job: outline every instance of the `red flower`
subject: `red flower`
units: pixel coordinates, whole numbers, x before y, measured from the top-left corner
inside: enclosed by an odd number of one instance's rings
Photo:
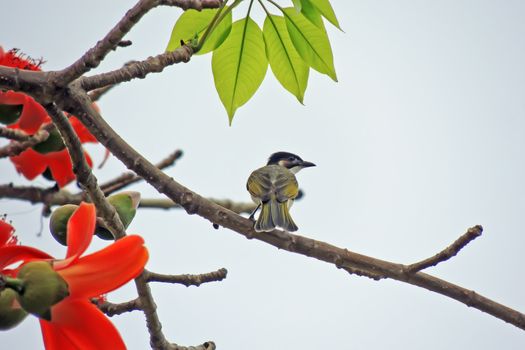
[[[117,241],[105,248],[92,254],[82,256],[92,239],[96,221],[95,207],[91,204],[82,203],[69,220],[67,228],[68,249],[65,260],[53,260],[53,268],[68,284],[69,296],[51,307],[51,321],[40,319],[44,342],[46,349],[125,349],[125,346],[117,330],[105,315],[94,305],[90,302],[90,298],[109,292],[118,288],[141,273],[148,258],[148,252],[143,245],[144,241],[140,236],[131,235]],[[35,250],[34,254],[29,254],[26,246],[0,246],[0,271],[13,262],[49,259],[46,253]],[[8,248],[18,248],[20,254],[15,258],[11,252],[10,257],[4,258],[4,250]]]
[[[10,158],[18,172],[28,179],[32,180],[49,169],[52,177],[61,188],[75,179],[73,168],[67,149],[64,149],[57,151],[45,153],[39,153],[33,149],[29,149],[16,156]],[[21,114],[17,121],[9,126],[10,128],[19,129],[30,135],[34,134],[43,126],[50,123],[51,120],[44,108],[31,97],[22,93],[12,91],[0,92],[0,105],[19,105],[23,106]],[[5,66],[36,71],[40,71],[40,67],[41,61],[37,62],[29,58],[24,57],[15,50],[11,50],[5,53],[0,46],[0,65]],[[96,138],[74,117],[70,115],[70,121],[81,142],[97,142]],[[89,165],[92,166],[92,162],[89,156],[85,153]]]

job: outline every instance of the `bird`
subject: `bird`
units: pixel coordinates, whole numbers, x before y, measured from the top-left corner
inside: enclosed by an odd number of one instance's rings
[[[279,227],[288,232],[293,232],[298,230],[297,226],[290,215],[289,211],[294,199],[299,195],[299,189],[297,180],[295,174],[304,168],[316,166],[313,162],[305,161],[300,157],[292,153],[280,151],[270,155],[266,165],[252,172],[247,181],[247,189],[257,206],[249,217],[253,221],[255,214],[260,207],[261,211],[254,225],[255,232],[269,232]]]

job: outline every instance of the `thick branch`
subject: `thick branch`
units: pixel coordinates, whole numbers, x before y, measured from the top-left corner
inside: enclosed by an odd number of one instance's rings
[[[258,233],[254,231],[252,222],[204,198],[178,183],[158,169],[144,158],[121,138],[100,116],[90,105],[87,95],[79,89],[72,89],[70,97],[78,104],[76,114],[101,143],[105,146],[130,169],[142,176],[155,188],[183,207],[190,214],[196,214],[216,224],[226,227],[251,239],[255,238],[281,249],[311,257],[330,263],[351,273],[359,272],[370,277],[379,278],[390,278],[415,285],[449,297],[501,319],[525,330],[525,315],[464,288],[421,272],[412,273],[407,270],[407,266],[365,256],[319,241],[277,230],[266,233]]]
[[[125,236],[125,229],[114,207],[108,203],[103,193],[100,189],[96,178],[93,174],[86,160],[81,143],[64,113],[58,109],[56,105],[52,104],[45,106],[48,113],[53,121],[65,143],[71,158],[73,166],[73,170],[77,178],[78,183],[88,192],[92,202],[96,205],[98,216],[102,217],[106,223],[106,227],[110,230],[117,239]]]
[[[137,61],[131,62],[116,70],[87,77],[80,78],[80,83],[84,90],[88,91],[110,85],[114,85],[122,82],[129,81],[136,78],[144,78],[150,73],[158,73],[163,71],[167,66],[182,62],[188,62],[193,54],[192,48],[186,45],[184,45],[171,52],[162,53],[156,56],[150,57],[142,61]]]
[[[66,116],[53,104],[45,107],[60,133],[69,151],[74,167],[74,171],[77,177],[78,182],[86,189],[97,208],[97,215],[104,219],[105,227],[109,229],[117,239],[121,238],[125,236],[125,230],[123,225],[113,206],[111,206],[98,186],[96,177],[92,173],[88,165],[83,152],[81,144]],[[153,349],[165,349],[169,348],[169,344],[161,330],[162,327],[156,311],[156,307],[151,292],[144,275],[142,274],[135,279],[135,283],[139,299],[141,300],[141,306],[146,318],[146,322],[150,336],[150,343]],[[89,98],[86,93],[84,97],[89,100]]]
[[[417,272],[429,267],[434,266],[453,257],[463,248],[469,243],[478,237],[482,235],[482,227],[478,225],[469,229],[466,233],[461,236],[454,242],[449,246],[437,254],[431,257],[410,265],[408,265],[407,270],[410,272]]]
[[[208,273],[193,275],[189,274],[177,275],[169,275],[156,273],[147,271],[146,276],[148,282],[158,282],[171,283],[182,284],[187,287],[192,286],[199,286],[204,283],[221,281],[226,278],[227,274],[227,270],[224,268],[219,269],[219,270]]]

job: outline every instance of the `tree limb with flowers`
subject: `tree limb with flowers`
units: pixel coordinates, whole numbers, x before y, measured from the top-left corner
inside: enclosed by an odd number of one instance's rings
[[[212,52],[212,69],[216,87],[231,124],[236,110],[248,101],[259,88],[269,65],[280,84],[302,103],[310,68],[337,80],[329,40],[324,26],[325,20],[339,28],[339,23],[328,0],[292,0],[293,7],[284,8],[272,0],[250,0],[247,16],[233,22],[232,13],[241,0],[140,0],[99,42],[69,66],[60,71],[42,71],[42,62],[29,59],[16,50],[0,51],[0,121],[7,126],[0,128],[0,136],[11,141],[0,149],[0,157],[9,159],[19,173],[30,181],[41,175],[57,184],[51,188],[0,184],[0,197],[45,204],[43,215],[50,215],[50,232],[59,243],[68,246],[65,259],[57,259],[38,249],[18,244],[13,227],[5,220],[0,222],[0,326],[4,329],[15,327],[30,313],[39,319],[45,346],[49,349],[118,349],[126,347],[118,331],[107,317],[134,311],[143,311],[152,349],[189,349],[173,342],[164,334],[149,283],[155,282],[193,285],[224,280],[227,274],[226,268],[200,275],[166,275],[144,269],[149,254],[140,235],[127,235],[126,230],[140,207],[181,208],[211,222],[215,228],[223,227],[251,239],[255,239],[285,250],[329,263],[352,274],[378,280],[390,278],[441,294],[496,317],[521,329],[525,329],[525,315],[465,288],[421,272],[453,257],[470,242],[480,236],[483,230],[479,225],[470,228],[454,242],[434,256],[411,264],[394,263],[359,254],[330,244],[283,231],[255,232],[252,221],[240,215],[254,210],[255,204],[207,198],[183,186],[162,171],[183,155],[179,150],[155,166],[112,130],[94,102],[115,85],[160,72],[167,66],[190,61],[193,55]],[[89,76],[84,75],[99,65],[111,51],[130,44],[123,38],[150,10],[160,6],[176,6],[185,10],[175,24],[166,52],[138,61],[133,61],[116,70]],[[131,171],[101,184],[92,169],[93,161],[83,147],[84,143],[100,143]],[[116,304],[105,299],[104,295],[133,279],[138,297],[127,302]],[[133,191],[117,192],[142,179],[169,199],[148,199]],[[94,237],[112,241],[106,248],[88,255],[84,254]],[[262,28],[249,16],[252,6],[259,5],[267,15]],[[78,193],[67,192],[62,188],[76,180],[81,189]],[[216,345],[210,340],[190,349],[215,349]],[[114,265],[111,269],[104,268],[109,261]],[[280,13],[272,15],[270,7]]]

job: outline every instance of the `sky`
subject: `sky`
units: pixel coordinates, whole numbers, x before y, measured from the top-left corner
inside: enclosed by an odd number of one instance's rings
[[[380,259],[409,264],[436,254],[475,224],[483,225],[484,233],[452,259],[425,271],[518,310],[525,311],[525,283],[521,277],[523,263],[525,195],[525,66],[525,4],[521,1],[450,0],[438,1],[331,1],[344,32],[328,26],[339,83],[312,71],[303,106],[277,83],[270,70],[257,94],[237,112],[231,127],[214,87],[210,55],[195,57],[187,64],[177,64],[160,73],[116,87],[99,101],[102,114],[112,127],[142,154],[155,163],[176,149],[182,149],[185,156],[166,172],[177,181],[204,196],[242,201],[251,200],[244,186],[251,171],[264,164],[270,153],[283,150],[293,152],[318,165],[298,173],[298,181],[306,196],[290,210],[301,234]],[[445,297],[414,286],[390,280],[375,281],[352,275],[323,262],[286,252],[223,228],[215,230],[207,220],[176,210],[140,210],[127,232],[142,234],[151,255],[147,268],[158,273],[203,273],[226,267],[229,276],[222,282],[187,288],[179,285],[151,284],[165,335],[170,341],[189,346],[212,340],[222,349],[423,349],[522,349],[525,345],[525,333],[512,325]],[[6,2],[0,24],[0,44],[5,49],[16,47],[33,57],[44,57],[46,70],[62,69],[73,62],[108,32],[134,1],[107,1],[74,2],[59,0],[51,2]],[[150,13],[126,36],[134,45],[112,52],[94,73],[114,69],[131,60],[138,60],[164,52],[173,25],[182,11],[175,8],[158,8]],[[39,247],[60,258],[66,251],[50,238],[47,219],[43,219],[43,236],[37,236],[41,223],[40,206],[1,199],[0,213],[7,213],[23,243]],[[141,312],[112,317],[130,349],[147,349],[149,341]],[[18,328],[1,334],[2,343],[13,350],[43,347],[37,320],[29,317]],[[0,161],[1,183],[28,184],[6,159]],[[102,183],[126,170],[115,157],[110,159],[104,168],[94,170]],[[135,297],[132,285],[109,296],[110,301],[124,301]],[[160,194],[143,184],[132,186],[146,198],[159,198]],[[92,144],[87,148],[97,164],[103,159],[104,149]],[[36,184],[49,187],[51,183],[39,177]],[[96,242],[91,249],[101,248],[104,243]],[[241,5],[236,17],[245,11]]]

